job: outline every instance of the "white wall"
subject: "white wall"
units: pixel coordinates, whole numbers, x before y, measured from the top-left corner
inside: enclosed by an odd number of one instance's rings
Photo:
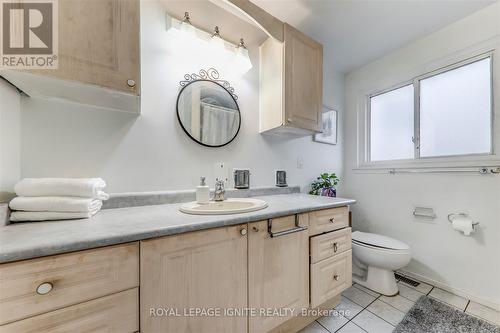
[[[356,158],[360,144],[357,140],[357,128],[366,94],[386,88],[449,63],[488,44],[493,43],[499,50],[500,22],[500,7],[497,3],[359,69],[346,76],[346,117],[345,122],[346,142],[344,195],[355,198],[359,201],[353,208],[353,223],[355,229],[384,234],[400,240],[410,245],[413,252],[413,259],[405,270],[418,276],[428,279],[434,283],[492,306],[500,306],[500,177],[471,174],[428,174],[394,175],[356,172]],[[453,212],[468,212],[480,225],[480,230],[472,237],[465,237],[452,230],[446,216]],[[418,222],[411,215],[414,205],[435,207],[437,218],[431,223]],[[499,101],[500,54],[495,54],[495,99]],[[500,119],[499,103],[495,103],[495,119]],[[495,145],[498,152],[500,145],[497,134]]]
[[[14,184],[20,179],[20,147],[21,143],[20,124],[20,96],[16,89],[6,82],[0,79],[0,202],[7,201],[10,197]]]
[[[322,171],[342,172],[342,144],[335,146],[312,142],[311,136],[294,140],[263,136],[258,133],[258,49],[256,44],[249,45],[254,68],[243,76],[221,71],[221,75],[229,80],[236,90],[242,115],[242,128],[236,139],[226,147],[213,149],[198,145],[185,135],[177,121],[175,105],[180,81],[186,72],[197,72],[206,60],[206,50],[201,49],[194,54],[179,54],[179,48],[169,43],[165,30],[165,8],[156,1],[141,1],[142,73],[142,114],[138,117],[91,108],[79,105],[27,98],[22,98],[22,141],[21,170],[22,177],[44,177],[53,176],[68,177],[99,176],[105,179],[111,192],[188,189],[196,185],[200,175],[207,175],[209,184],[213,186],[213,164],[220,161],[226,162],[231,170],[235,167],[246,167],[251,169],[251,186],[273,186],[275,181],[275,169],[287,169],[289,183],[305,186]],[[338,109],[342,118],[344,75],[333,72],[330,65],[325,63],[324,102]],[[209,16],[218,18],[216,23],[223,27],[222,32],[232,30],[225,23],[221,9],[212,8]],[[189,1],[183,7],[192,13],[197,11],[203,2]],[[297,169],[297,157],[303,159],[303,169]],[[258,40],[260,36],[243,36],[249,40]],[[194,25],[200,15],[191,14]],[[247,28],[245,32],[256,28]]]

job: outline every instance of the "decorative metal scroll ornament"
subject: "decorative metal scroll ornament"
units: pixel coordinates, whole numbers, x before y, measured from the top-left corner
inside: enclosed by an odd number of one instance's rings
[[[184,80],[179,82],[181,87],[184,87],[189,84],[195,81],[206,80],[215,82],[219,84],[230,93],[232,97],[237,101],[238,97],[234,92],[236,90],[232,87],[228,81],[220,79],[220,74],[215,68],[211,68],[207,70],[201,69],[198,73],[186,74],[184,76]]]

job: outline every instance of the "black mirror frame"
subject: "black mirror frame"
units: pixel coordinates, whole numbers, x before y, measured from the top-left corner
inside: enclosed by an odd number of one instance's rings
[[[239,133],[241,126],[242,119],[241,118],[241,112],[237,100],[238,96],[234,92],[234,88],[230,85],[228,81],[223,80],[219,79],[219,75],[218,71],[213,68],[206,70],[200,70],[198,74],[185,74],[184,76],[185,80],[179,82],[182,88],[179,92],[177,97],[176,104],[177,119],[183,130],[192,140],[201,145],[206,147],[213,148],[217,148],[225,146],[231,143],[236,138]],[[231,97],[236,105],[239,116],[238,128],[236,132],[232,138],[227,142],[223,144],[219,145],[209,145],[202,142],[193,137],[187,130],[184,126],[182,122],[180,117],[179,106],[179,101],[183,91],[190,85],[196,82],[200,82],[201,81],[211,82],[219,86],[225,90]]]

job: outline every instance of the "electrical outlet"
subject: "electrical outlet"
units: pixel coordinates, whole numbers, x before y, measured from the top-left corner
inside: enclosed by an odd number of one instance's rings
[[[227,183],[229,179],[228,168],[225,162],[218,162],[214,164],[214,179],[218,179],[223,180]]]
[[[297,159],[297,169],[303,169],[303,166],[304,162],[302,157],[300,156],[298,156]]]

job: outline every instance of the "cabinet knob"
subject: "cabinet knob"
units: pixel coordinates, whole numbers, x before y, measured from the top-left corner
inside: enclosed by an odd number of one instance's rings
[[[335,281],[338,281],[340,277],[338,274],[335,274],[333,277]]]
[[[135,80],[130,79],[128,80],[127,81],[127,85],[130,87],[135,87],[136,83]]]
[[[36,290],[37,294],[42,295],[48,294],[53,288],[53,284],[49,282],[44,282],[39,285]]]
[[[338,248],[337,242],[334,242],[332,245],[334,252],[337,252]]]
[[[240,234],[243,236],[245,236],[247,233],[247,229],[244,228],[240,230]]]
[[[334,218],[330,218],[329,220],[332,224],[333,222],[334,224],[335,220]]]
[[[253,228],[252,226],[252,230],[255,232],[258,232],[260,230],[258,228],[254,226]]]

